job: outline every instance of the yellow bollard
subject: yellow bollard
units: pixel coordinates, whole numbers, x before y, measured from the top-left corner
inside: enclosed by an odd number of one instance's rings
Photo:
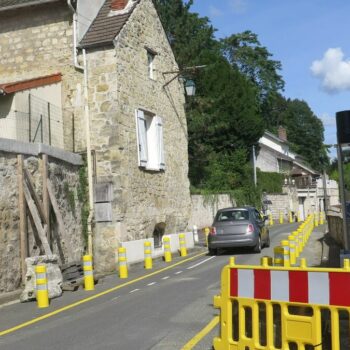
[[[283,214],[282,210],[281,212],[280,210],[279,217],[279,223],[282,224],[284,223]]]
[[[152,251],[151,242],[147,241],[145,241],[144,244],[144,268],[147,269],[152,269],[153,265],[152,256]]]
[[[163,238],[164,246],[164,261],[166,262],[170,262],[172,261],[172,257],[170,245],[170,239],[169,237],[165,237]]]
[[[318,227],[318,223],[319,225],[318,220],[318,213],[315,213],[314,218],[314,226],[317,227]]]
[[[84,288],[86,291],[90,291],[95,289],[94,286],[93,267],[92,260],[92,256],[88,255],[84,255],[83,257],[83,261],[84,281]]]
[[[299,241],[298,236],[298,232],[296,231],[295,230],[292,234],[293,238],[294,236],[295,246],[295,250],[296,258],[298,258],[300,254]]]
[[[293,223],[293,219],[291,211],[289,211],[289,223]]]
[[[183,233],[179,234],[180,253],[180,256],[183,257],[187,256],[187,251],[186,244],[185,235],[186,234]]]
[[[272,226],[273,226],[273,221],[272,214],[269,214],[269,225]]]
[[[284,260],[283,262],[284,255],[284,251],[283,247],[279,246],[275,246],[277,247],[274,247],[274,258],[273,262],[274,266],[284,266]]]
[[[290,267],[290,251],[289,242],[288,240],[285,240],[281,241],[281,246],[283,249],[283,266],[286,267]]]
[[[44,265],[38,265],[35,267],[36,283],[36,294],[37,304],[38,308],[45,308],[49,306],[49,299],[47,281],[46,270],[46,266]]]
[[[269,256],[263,256],[261,259],[261,266],[265,267],[272,266],[273,266],[273,258]]]
[[[324,212],[322,212],[324,211],[320,212],[320,217],[319,224],[322,225],[324,224]]]
[[[128,278],[128,271],[126,253],[126,248],[124,247],[119,247],[118,250],[119,271],[119,277],[123,279]]]
[[[206,241],[206,245],[208,248],[208,237],[210,232],[210,228],[209,227],[205,227],[204,230],[205,237]]]
[[[296,264],[296,254],[295,237],[293,235],[289,235],[288,237],[289,243],[290,261],[290,265],[292,266],[295,266]]]

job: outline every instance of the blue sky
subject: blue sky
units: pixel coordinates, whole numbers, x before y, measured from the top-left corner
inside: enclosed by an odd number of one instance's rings
[[[202,0],[195,0],[191,12],[197,12],[202,16],[207,16],[217,30],[216,36],[220,38],[246,30],[250,30],[257,34],[262,45],[267,47],[274,59],[281,61],[282,65],[282,75],[286,84],[284,93],[285,97],[302,99],[306,101],[317,116],[323,121],[325,128],[325,143],[330,144],[336,143],[335,112],[350,108],[350,0]]]

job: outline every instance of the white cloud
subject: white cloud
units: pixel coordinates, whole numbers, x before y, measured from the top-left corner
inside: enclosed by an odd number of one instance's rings
[[[322,122],[325,127],[335,126],[336,124],[336,118],[334,116],[330,116],[326,113],[325,113],[321,115],[320,118]]]
[[[233,12],[238,14],[243,13],[245,12],[247,8],[247,4],[246,0],[228,0],[228,4],[230,8]]]
[[[329,48],[325,53],[321,60],[315,60],[312,64],[310,68],[314,76],[321,79],[322,83],[322,87],[329,92],[335,92],[345,90],[350,90],[350,60],[344,59],[344,54],[341,48]]]
[[[223,13],[221,10],[214,6],[210,5],[209,8],[209,13],[210,17],[218,17],[224,14]]]

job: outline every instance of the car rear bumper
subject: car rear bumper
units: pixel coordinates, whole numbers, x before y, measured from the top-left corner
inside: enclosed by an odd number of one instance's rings
[[[209,236],[208,241],[208,247],[211,248],[223,248],[246,247],[253,247],[257,245],[258,241],[258,237],[254,235],[255,236],[250,236],[244,235],[244,237],[241,236],[243,235],[225,235],[219,236]]]

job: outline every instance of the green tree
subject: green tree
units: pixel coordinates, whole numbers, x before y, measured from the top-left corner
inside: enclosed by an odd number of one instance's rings
[[[279,72],[282,69],[281,62],[271,59],[272,55],[259,41],[257,35],[248,30],[238,34],[234,34],[222,40],[223,50],[224,55],[232,66],[236,67],[239,71],[249,78],[258,88],[261,102],[265,101],[271,95],[283,90],[284,86],[284,82]]]
[[[288,139],[291,143],[292,150],[304,157],[309,164],[317,170],[322,170],[328,161],[327,150],[323,144],[324,140],[324,128],[322,123],[312,111],[306,102],[298,99],[293,100],[287,99],[286,109],[281,114],[281,123],[287,128]]]

